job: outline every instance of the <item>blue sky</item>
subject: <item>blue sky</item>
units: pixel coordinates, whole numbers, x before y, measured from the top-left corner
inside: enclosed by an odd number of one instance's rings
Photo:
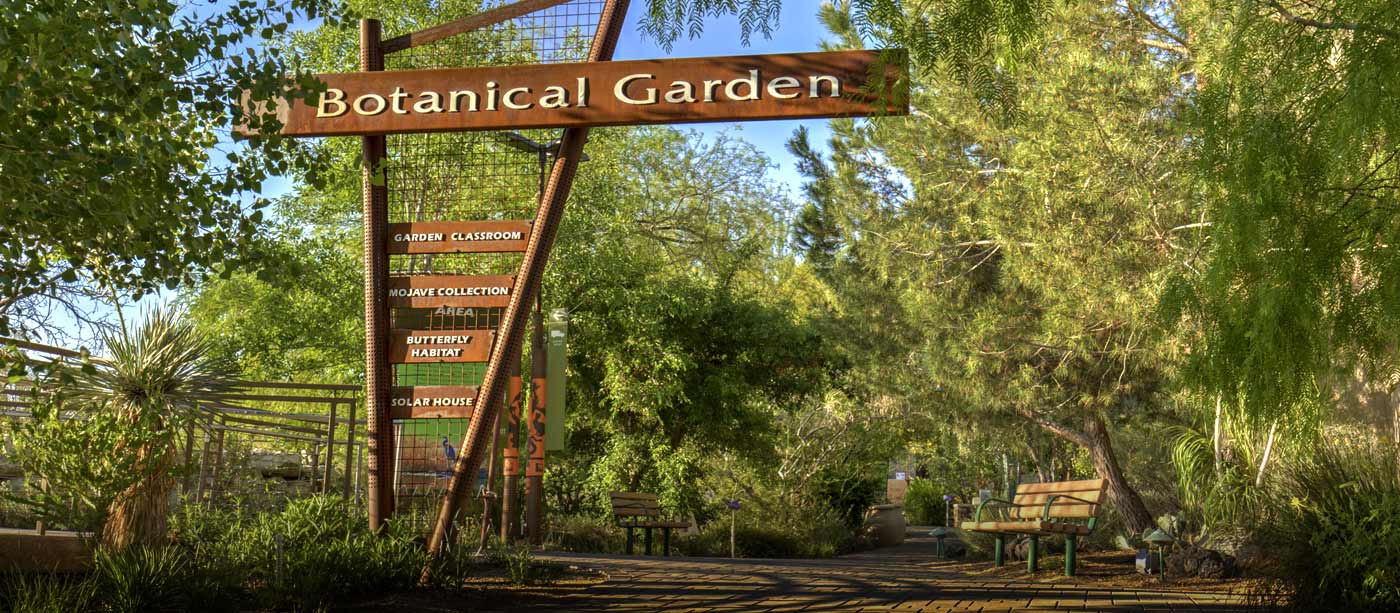
[[[640,59],[666,57],[690,57],[819,51],[819,42],[831,36],[817,18],[819,3],[813,0],[787,0],[783,2],[779,23],[769,40],[759,34],[754,36],[746,48],[740,41],[738,20],[733,18],[707,20],[703,34],[698,39],[678,39],[669,53],[639,31],[637,25],[645,7],[645,1],[634,0],[616,54],[616,59]],[[802,181],[792,157],[785,149],[785,142],[798,127],[805,125],[811,133],[813,144],[823,148],[829,134],[827,120],[778,120],[770,121],[717,124],[696,124],[690,127],[710,135],[740,125],[739,136],[755,145],[778,165],[774,177],[788,186],[795,195]]]

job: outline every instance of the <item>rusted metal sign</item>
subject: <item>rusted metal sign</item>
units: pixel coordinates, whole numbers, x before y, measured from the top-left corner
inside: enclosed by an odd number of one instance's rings
[[[388,254],[399,254],[524,252],[530,232],[531,221],[515,220],[494,220],[490,221],[461,221],[393,223],[388,224]]]
[[[484,362],[488,359],[492,341],[496,333],[492,330],[418,330],[392,329],[390,333],[388,361],[394,363]]]
[[[900,50],[867,51],[850,51],[560,64],[542,64],[451,69],[320,74],[328,89],[311,104],[298,100],[276,105],[285,136],[333,136],[420,132],[650,124],[907,114],[906,58]]]
[[[394,308],[418,308],[437,309],[445,307],[458,308],[483,308],[507,306],[514,284],[514,277],[510,275],[422,275],[424,276],[392,277],[388,280],[389,295],[389,307]]]
[[[390,413],[392,419],[447,418],[470,418],[474,411],[476,397],[480,388],[476,386],[416,386],[414,387],[393,387],[390,392]]]

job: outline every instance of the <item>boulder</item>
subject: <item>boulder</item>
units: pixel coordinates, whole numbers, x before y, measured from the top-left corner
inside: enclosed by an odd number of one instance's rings
[[[1193,545],[1186,545],[1178,548],[1166,557],[1167,575],[1178,577],[1195,577],[1211,579],[1223,579],[1235,576],[1237,571],[1234,557],[1222,553],[1218,551]]]
[[[1029,537],[1021,536],[1007,543],[1006,555],[1013,560],[1024,560],[1028,558],[1030,545]],[[1062,553],[1063,549],[1063,539],[1057,536],[1051,537],[1043,536],[1039,538],[1038,555],[1042,558],[1046,556]]]

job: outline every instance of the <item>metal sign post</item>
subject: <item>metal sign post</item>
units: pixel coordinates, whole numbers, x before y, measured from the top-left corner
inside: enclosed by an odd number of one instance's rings
[[[395,509],[394,477],[401,469],[393,454],[405,441],[395,438],[393,420],[452,417],[471,420],[453,464],[429,543],[432,553],[439,552],[484,456],[509,382],[512,417],[507,420],[505,471],[508,497],[512,496],[521,458],[515,437],[520,425],[519,361],[532,306],[538,308],[541,280],[591,127],[794,118],[908,114],[907,58],[901,50],[832,52],[611,62],[629,0],[604,0],[585,62],[385,71],[385,53],[405,52],[566,4],[571,0],[519,0],[464,19],[383,41],[377,20],[360,22],[360,73],[320,75],[327,88],[316,100],[284,99],[274,105],[285,136],[358,136],[362,137],[369,524],[376,531]],[[536,147],[543,171],[534,219],[431,219],[418,214],[388,222],[387,134],[476,131],[527,128],[565,128],[558,142]],[[541,540],[539,505],[545,448],[560,449],[564,442],[564,321],[552,321],[547,366],[543,338],[532,355],[525,512],[532,542]],[[521,253],[516,274],[434,274],[433,257]],[[480,386],[454,381],[423,381],[395,369],[485,363]],[[390,277],[390,257],[416,258],[404,276]],[[268,101],[244,100],[249,113],[268,108]],[[504,309],[500,317],[479,318],[476,309]],[[550,397],[549,428],[545,424],[545,396]],[[518,144],[530,140],[516,134],[505,140]],[[433,318],[411,314],[432,308]]]

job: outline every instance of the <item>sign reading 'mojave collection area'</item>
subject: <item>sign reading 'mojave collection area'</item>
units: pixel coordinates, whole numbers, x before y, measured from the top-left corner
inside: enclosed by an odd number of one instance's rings
[[[296,99],[276,106],[285,136],[326,136],[448,131],[687,123],[694,122],[907,114],[907,92],[900,87],[907,62],[898,51],[842,51],[763,55],[375,72],[318,75],[328,87],[312,105]]]

